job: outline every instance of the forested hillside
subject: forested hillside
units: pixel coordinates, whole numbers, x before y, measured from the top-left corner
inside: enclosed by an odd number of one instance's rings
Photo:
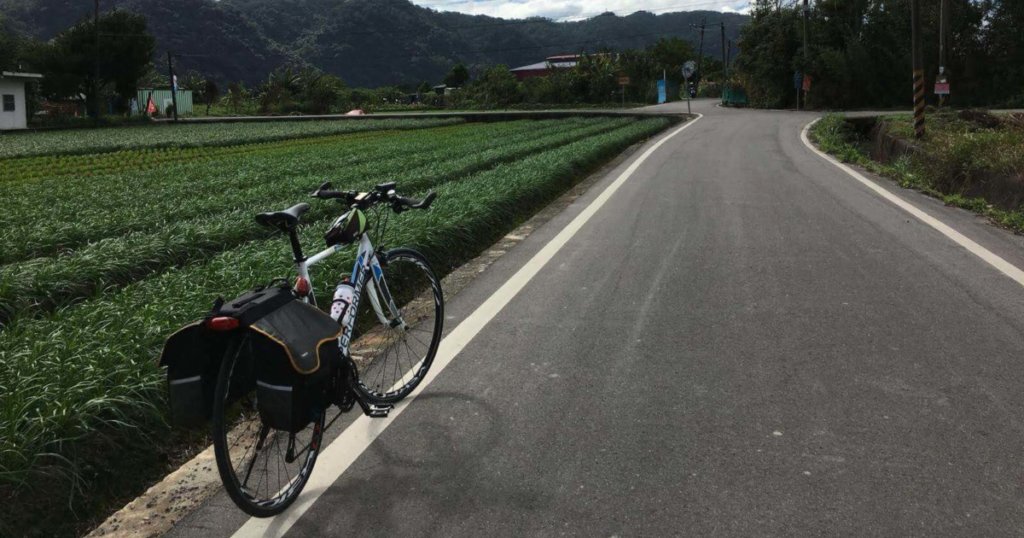
[[[286,64],[308,64],[340,77],[351,86],[371,86],[439,81],[453,64],[462,61],[474,69],[500,63],[514,66],[536,62],[551,54],[610,49],[642,48],[665,36],[680,36],[696,44],[700,34],[689,26],[706,17],[709,23],[725,22],[727,38],[736,39],[747,16],[706,12],[656,14],[639,12],[623,17],[607,14],[583,21],[559,23],[545,19],[509,20],[436,11],[419,7],[406,0],[202,0],[104,0],[103,9],[124,9],[145,15],[149,30],[156,36],[158,58],[168,49],[181,54],[181,70],[193,69],[223,81],[261,82],[273,68]],[[14,31],[46,40],[92,12],[92,3],[75,0],[0,0],[0,11]],[[706,33],[705,53],[720,57],[720,30],[716,27]]]

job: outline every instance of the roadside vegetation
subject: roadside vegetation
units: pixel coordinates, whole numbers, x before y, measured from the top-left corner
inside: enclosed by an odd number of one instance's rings
[[[0,217],[13,231],[1,237],[0,297],[7,323],[0,331],[0,500],[6,506],[0,517],[0,535],[66,535],[78,532],[205,445],[203,433],[176,432],[167,427],[164,382],[155,360],[165,336],[179,326],[202,315],[218,295],[229,296],[290,273],[287,241],[253,225],[252,214],[301,202],[318,183],[331,179],[339,189],[364,188],[392,179],[413,196],[434,189],[440,196],[430,211],[403,213],[388,229],[384,245],[411,245],[423,251],[443,274],[473,256],[610,157],[671,124],[669,119],[592,118],[498,123],[467,123],[404,131],[376,131],[234,146],[176,150],[129,149],[121,152],[58,158],[31,157],[44,172],[15,176],[0,183],[3,199],[12,201],[11,212]],[[322,201],[305,218],[300,237],[307,248],[315,250],[330,219],[342,208]],[[317,293],[330,294],[331,276],[352,265],[351,255],[342,255],[318,269]],[[104,157],[124,159],[124,168],[105,166]],[[81,173],[90,162],[100,163],[94,176]],[[145,158],[156,153],[166,159],[151,167]],[[0,168],[23,158],[0,159]]]
[[[948,205],[964,208],[989,217],[995,223],[1019,233],[1024,233],[1024,115],[994,115],[977,111],[954,112],[948,111],[929,115],[929,133],[923,141],[914,141],[912,118],[909,114],[881,117],[877,129],[910,146],[911,150],[881,162],[872,158],[871,147],[875,144],[856,129],[840,114],[828,114],[812,128],[811,136],[821,149],[846,162],[858,165],[894,180],[902,187],[915,189],[941,199]]]
[[[802,2],[780,2],[776,0],[751,1],[751,21],[741,31],[742,52],[737,56],[734,83],[743,85],[752,106],[772,108],[795,107],[794,72],[809,74],[812,87],[807,97],[809,107],[829,109],[910,107],[911,101],[911,55],[910,0],[821,0],[810,3],[806,51],[804,45]],[[1024,107],[1024,4],[1018,0],[950,0],[950,38],[947,67],[953,92],[948,104],[957,107]],[[938,102],[932,91],[938,74],[939,0],[921,0],[921,40],[925,61],[927,97],[933,105]]]

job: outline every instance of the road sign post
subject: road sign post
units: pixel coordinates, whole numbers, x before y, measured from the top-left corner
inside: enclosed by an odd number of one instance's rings
[[[177,101],[177,80],[173,69],[172,54],[169,50],[167,54],[168,72],[171,89],[172,104],[173,110],[173,118],[174,122],[178,122]]]
[[[691,114],[691,99],[689,85],[689,80],[693,75],[696,69],[696,64],[694,61],[690,60],[683,65],[681,70],[684,77],[685,85],[683,90],[686,94],[688,114]]]
[[[803,74],[799,71],[794,72],[793,83],[794,88],[796,91],[796,107],[798,111],[800,107],[801,90],[803,86]]]
[[[940,71],[935,83],[934,93],[938,96],[940,100],[939,102],[940,108],[944,106],[946,100],[951,93],[950,88],[950,84],[947,76],[944,67],[940,67]]]
[[[621,74],[618,78],[618,83],[621,88],[622,98],[622,102],[623,108],[625,105],[625,87],[630,84],[630,77]]]

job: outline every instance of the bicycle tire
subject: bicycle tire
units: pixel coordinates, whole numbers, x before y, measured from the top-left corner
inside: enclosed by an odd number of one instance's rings
[[[392,404],[408,396],[423,380],[435,358],[443,329],[444,299],[440,281],[422,254],[411,248],[395,248],[384,253],[381,262],[385,283],[404,317],[416,318],[404,330],[379,323],[372,306],[374,295],[379,293],[370,274],[365,275],[362,289],[366,300],[361,300],[357,317],[357,326],[371,325],[371,329],[354,339],[352,355],[357,367],[353,388],[364,401],[374,404]],[[388,362],[389,353],[394,347],[399,353],[408,355],[403,366],[400,355],[396,357],[393,370]],[[368,358],[359,354],[374,345],[378,343],[372,357]],[[385,336],[381,334],[398,331],[399,335]],[[422,349],[422,353],[416,352],[412,345]],[[389,371],[399,375],[386,376]],[[401,352],[402,345],[408,353]]]
[[[232,380],[245,378],[236,371],[242,356],[243,338],[238,338],[229,345],[221,363],[214,395],[212,415],[212,430],[216,463],[223,484],[229,496],[238,507],[251,516],[264,518],[274,516],[282,512],[296,500],[307,482],[317,459],[322,443],[325,413],[321,412],[305,429],[296,434],[271,429],[263,424],[256,409],[254,393],[246,383],[241,383],[243,388],[233,387],[242,395],[232,394]],[[268,476],[267,483],[267,498],[259,497],[260,483],[249,488],[249,481],[257,459],[261,453],[273,458],[273,449],[265,444],[268,438],[276,448],[277,456],[282,456],[280,443],[286,437],[292,441],[308,429],[308,443],[303,435],[305,457],[297,467],[298,473],[282,486],[280,474],[282,468],[286,469],[296,461],[287,462],[288,451],[273,467],[278,473],[277,485],[272,487]],[[239,450],[238,444],[255,441],[255,449],[243,481],[239,476],[231,454]],[[257,423],[261,426],[254,436],[249,435]],[[269,474],[271,467],[265,463],[262,469]],[[243,457],[250,452],[248,447],[244,450]],[[278,493],[270,496],[272,490]],[[289,450],[294,450],[289,442]],[[232,402],[233,396],[239,398]]]

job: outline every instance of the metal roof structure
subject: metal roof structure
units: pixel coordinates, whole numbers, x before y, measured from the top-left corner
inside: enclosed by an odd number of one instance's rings
[[[43,78],[43,75],[38,73],[18,72],[8,71],[2,71],[0,74],[0,78],[21,79],[39,79]]]

